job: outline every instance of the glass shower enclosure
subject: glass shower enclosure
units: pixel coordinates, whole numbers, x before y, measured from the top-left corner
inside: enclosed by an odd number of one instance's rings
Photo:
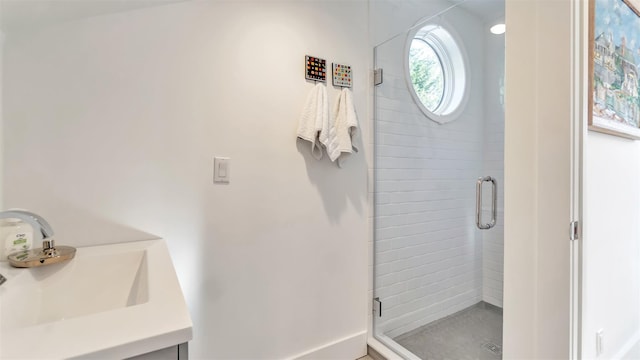
[[[504,30],[494,26],[504,22],[504,2],[470,1],[459,3],[443,1],[439,8],[433,1],[422,9],[406,9],[408,16],[396,16],[395,23],[421,15],[421,19],[405,26],[405,30],[375,46],[376,79],[374,125],[375,138],[374,155],[374,297],[377,302],[374,317],[374,337],[406,359],[501,359],[502,331],[503,240],[504,117]]]

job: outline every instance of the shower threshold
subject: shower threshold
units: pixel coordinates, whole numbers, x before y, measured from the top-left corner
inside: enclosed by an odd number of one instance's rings
[[[392,339],[418,357],[425,360],[446,359],[465,359],[498,360],[502,358],[502,309],[482,301],[469,307]]]

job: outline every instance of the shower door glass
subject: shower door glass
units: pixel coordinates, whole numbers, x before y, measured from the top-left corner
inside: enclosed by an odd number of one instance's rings
[[[375,87],[375,161],[374,168],[375,190],[374,293],[380,304],[374,315],[374,336],[405,358],[436,359],[501,359],[502,331],[503,239],[503,178],[504,110],[503,93],[504,71],[504,35],[490,32],[492,26],[504,20],[504,3],[468,1],[457,5],[425,10],[423,19],[404,26],[410,29],[381,43],[375,49],[375,67],[382,70],[382,82]],[[479,178],[485,178],[478,195],[477,188]],[[494,182],[497,202],[492,203]],[[405,9],[416,17],[416,9]],[[489,226],[494,215],[495,226]],[[398,22],[402,15],[391,21]],[[483,7],[492,4],[491,10]]]

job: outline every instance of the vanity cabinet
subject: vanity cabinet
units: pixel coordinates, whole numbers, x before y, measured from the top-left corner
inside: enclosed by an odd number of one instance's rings
[[[188,343],[185,343],[169,347],[155,351],[133,357],[126,359],[129,360],[188,360]]]

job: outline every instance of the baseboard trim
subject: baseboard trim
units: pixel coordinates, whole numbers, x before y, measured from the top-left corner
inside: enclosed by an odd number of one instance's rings
[[[398,354],[394,352],[385,344],[384,344],[377,339],[370,336],[367,341],[369,347],[375,351],[385,359],[390,360],[403,360]]]
[[[377,351],[369,345],[368,344],[367,349],[368,356],[374,360],[389,360],[387,359]]]
[[[385,335],[377,335],[377,338],[369,337],[368,341],[368,345],[376,351],[381,355],[387,359],[392,360],[421,360],[419,358],[396,342],[391,338]]]
[[[331,359],[332,360],[354,360],[367,355],[367,331],[363,329],[363,331],[353,334],[302,353],[290,358],[292,360]]]
[[[634,346],[639,342],[640,342],[640,332],[636,332],[623,346],[623,347],[611,358],[616,360],[621,359],[625,359],[625,357]]]
[[[482,300],[487,303],[500,308],[503,308],[503,304],[502,300],[495,299],[490,297],[485,297],[487,298],[483,298]]]

